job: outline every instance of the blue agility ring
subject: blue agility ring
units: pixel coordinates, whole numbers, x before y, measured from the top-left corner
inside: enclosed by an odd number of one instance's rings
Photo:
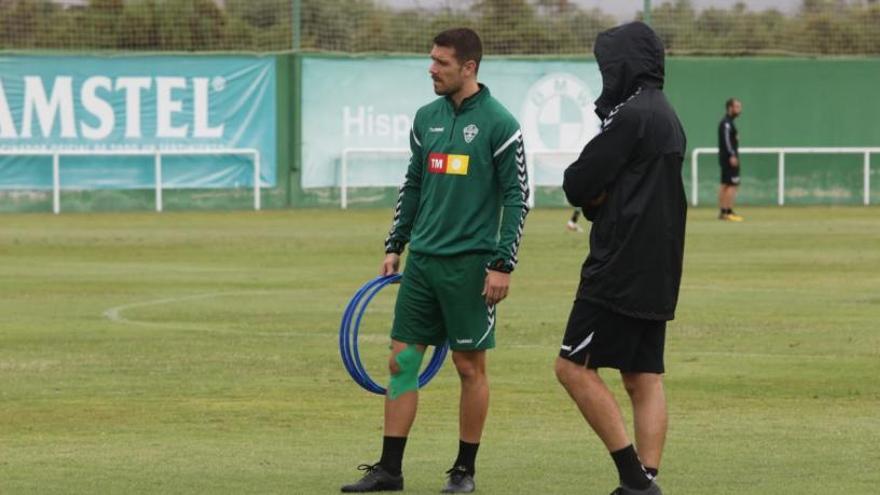
[[[380,276],[368,282],[359,289],[349,302],[343,314],[339,334],[339,347],[343,363],[347,371],[356,383],[368,391],[380,395],[386,395],[386,389],[375,382],[366,371],[360,358],[358,347],[358,335],[361,321],[369,303],[381,289],[390,284],[398,282],[402,277],[399,273],[387,276]],[[419,376],[419,388],[423,387],[439,372],[448,351],[448,344],[436,347],[426,368]]]

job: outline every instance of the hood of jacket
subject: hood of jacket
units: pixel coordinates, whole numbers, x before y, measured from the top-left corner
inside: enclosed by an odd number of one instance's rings
[[[623,102],[640,87],[650,87],[662,89],[664,80],[664,47],[656,33],[647,25],[641,22],[632,22],[604,31],[598,35],[594,47],[594,54],[602,76],[603,88],[601,95],[595,102],[596,112],[601,119],[605,119],[615,106]]]

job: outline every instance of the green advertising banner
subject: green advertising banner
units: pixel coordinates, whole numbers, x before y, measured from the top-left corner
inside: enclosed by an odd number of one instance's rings
[[[694,148],[717,147],[717,128],[726,99],[736,95],[744,104],[744,113],[737,121],[742,147],[853,147],[873,152],[793,154],[785,156],[784,204],[863,204],[867,188],[871,203],[876,203],[880,179],[880,125],[877,121],[880,99],[873,97],[880,77],[880,61],[874,59],[730,58],[671,57],[667,59],[665,92],[685,127],[689,147],[681,175],[691,196],[691,152]],[[408,159],[407,136],[415,110],[435,98],[427,72],[430,61],[427,57],[379,57],[371,58],[309,56],[303,57],[302,114],[302,167],[298,185],[302,189],[299,204],[318,205],[340,204],[341,186],[349,187],[353,204],[391,204],[396,196],[392,188],[400,183]],[[518,117],[523,129],[538,205],[566,205],[559,188],[562,170],[598,129],[591,103],[601,90],[601,76],[591,60],[486,59],[480,68],[480,80]],[[740,204],[777,204],[779,193],[776,153],[745,155]],[[714,205],[719,177],[716,155],[702,154],[699,161],[698,197],[701,205]]]
[[[53,188],[53,160],[57,160],[60,186],[64,190],[125,189],[150,189],[160,180],[165,188],[233,188],[253,186],[255,161],[260,161],[260,184],[266,188],[276,185],[276,83],[274,58],[227,56],[131,56],[113,57],[81,56],[16,56],[0,56],[0,190],[37,190]],[[161,159],[162,171],[157,173],[156,161]]]
[[[735,97],[742,101],[743,113],[736,121],[741,148],[853,148],[851,153],[789,153],[784,156],[783,199],[785,205],[826,204],[864,204],[866,176],[870,203],[878,202],[877,188],[880,181],[880,100],[875,94],[880,83],[880,58],[724,58],[668,57],[666,67],[666,85],[664,90],[683,123],[688,139],[689,151],[683,171],[687,192],[692,197],[691,151],[695,148],[718,147],[718,124],[724,114],[726,99]],[[777,152],[743,154],[741,158],[741,185],[736,204],[771,205],[779,202],[779,156]],[[720,176],[717,154],[700,154],[697,166],[697,194],[699,205],[716,206]]]
[[[302,110],[302,161],[301,186],[305,191],[322,189],[384,187],[401,184],[409,156],[408,137],[416,110],[436,98],[428,72],[430,61],[427,57],[411,58],[358,58],[306,57],[303,61]],[[594,61],[575,61],[493,60],[488,58],[480,66],[480,80],[519,120],[524,134],[526,150],[532,164],[535,185],[560,185],[562,170],[598,130],[600,123],[594,112],[593,102],[602,90],[601,77]]]

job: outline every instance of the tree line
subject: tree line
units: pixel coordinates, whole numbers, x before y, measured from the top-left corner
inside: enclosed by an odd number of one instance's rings
[[[294,2],[299,4],[299,48],[308,51],[411,53],[427,53],[433,34],[452,26],[470,26],[482,34],[487,55],[588,55],[597,33],[619,22],[599,9],[585,9],[567,0],[471,0],[466,8],[396,9],[375,0],[93,0],[81,7],[52,0],[0,0],[0,49],[167,51],[239,51],[262,52],[292,50],[294,42]],[[880,55],[880,0],[804,0],[796,12],[788,14],[775,10],[751,11],[741,2],[728,9],[696,9],[691,0],[655,2],[650,21],[672,54],[767,54],[786,53],[832,55]]]

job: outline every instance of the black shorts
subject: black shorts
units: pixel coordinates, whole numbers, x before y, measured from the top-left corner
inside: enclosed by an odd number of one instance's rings
[[[740,185],[740,168],[727,165],[721,165],[721,184],[727,185],[738,186]]]
[[[559,355],[563,358],[592,369],[605,367],[614,368],[624,372],[664,373],[664,354],[666,322],[640,319],[618,314],[585,300],[575,300],[570,316]]]

